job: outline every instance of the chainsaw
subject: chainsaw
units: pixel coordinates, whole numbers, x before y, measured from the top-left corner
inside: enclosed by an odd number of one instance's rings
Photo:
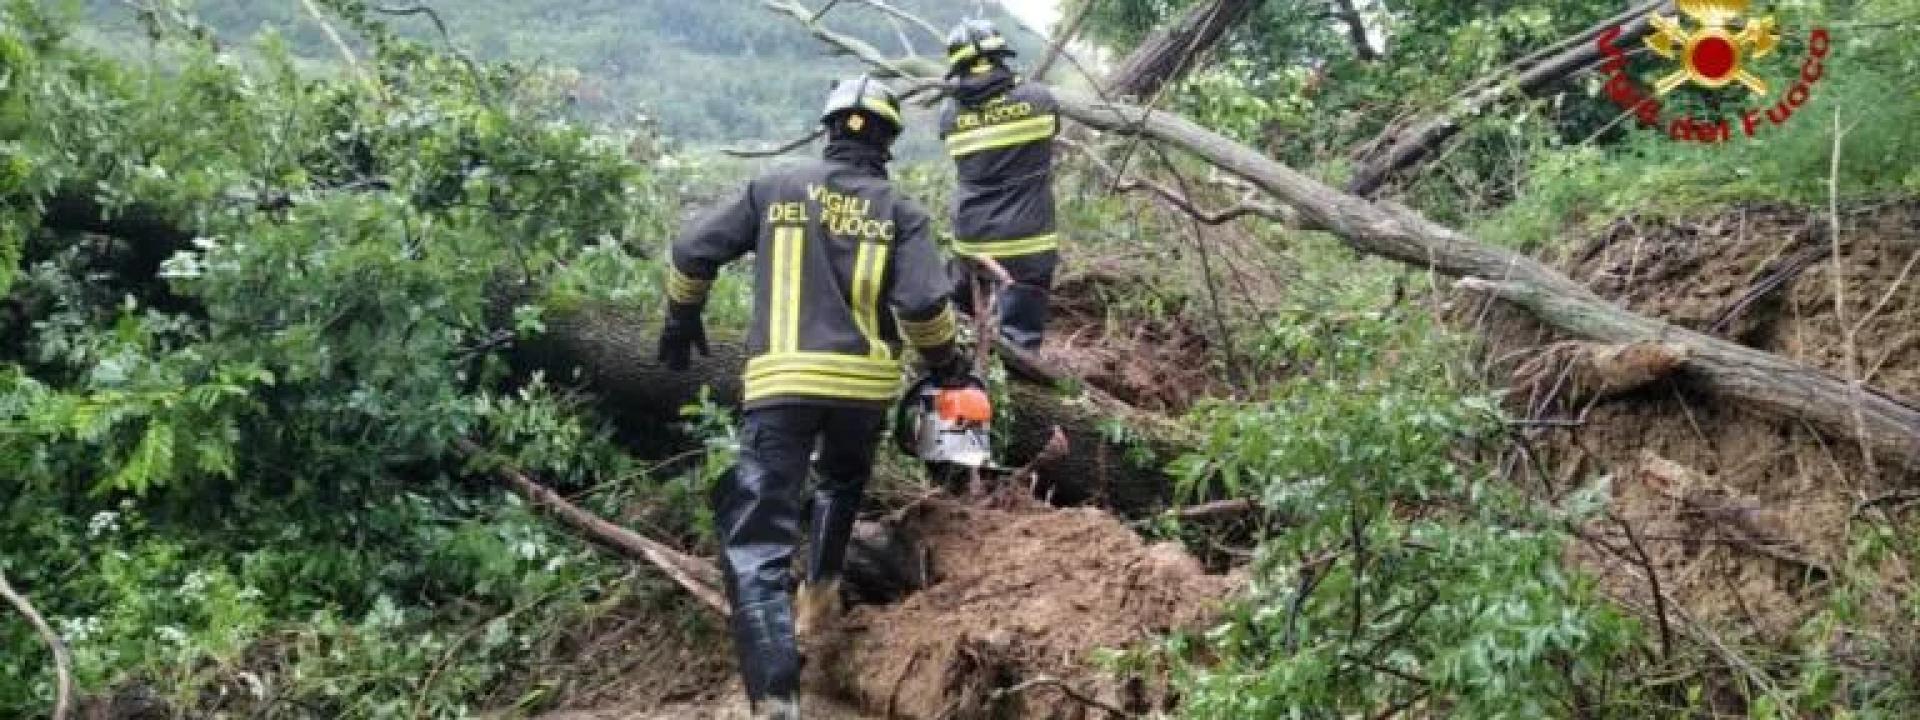
[[[959,490],[962,480],[977,488],[981,471],[1005,471],[993,463],[991,447],[992,406],[985,382],[970,373],[955,382],[939,383],[931,375],[920,378],[905,391],[896,407],[894,437],[901,451],[926,463],[931,479],[950,490]]]

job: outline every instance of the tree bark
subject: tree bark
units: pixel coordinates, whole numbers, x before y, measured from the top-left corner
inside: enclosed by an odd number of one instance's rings
[[[4,574],[0,574],[0,599],[4,599],[21,615],[40,637],[48,649],[55,666],[55,697],[51,715],[52,720],[66,720],[70,715],[73,694],[72,667],[70,655],[63,641],[29,600],[23,595],[14,590]]]
[[[1652,12],[1668,4],[1671,0],[1657,0],[1639,5],[1621,15],[1610,18],[1557,45],[1551,54],[1529,56],[1473,83],[1455,97],[1444,108],[1427,117],[1408,123],[1397,123],[1363,146],[1361,159],[1345,190],[1361,197],[1371,197],[1393,177],[1421,163],[1461,129],[1462,118],[1471,118],[1511,91],[1524,96],[1536,96],[1579,71],[1601,61],[1602,54],[1594,39],[1609,28],[1620,27],[1623,32],[1614,44],[1625,49],[1649,33]]]
[[[1229,31],[1246,21],[1262,4],[1262,0],[1208,0],[1191,6],[1179,19],[1152,30],[1119,65],[1106,84],[1109,93],[1116,96],[1143,98],[1153,96],[1164,85],[1176,82],[1195,67],[1197,60],[1221,41]]]
[[[602,518],[570,502],[547,486],[511,467],[495,467],[495,475],[512,492],[589,539],[632,559],[646,562],[662,572],[700,602],[723,617],[730,614],[720,570],[712,561],[689,555]],[[846,591],[870,603],[892,602],[926,585],[919,564],[918,545],[910,534],[878,523],[859,522],[849,543],[843,574]],[[486,450],[468,441],[460,441],[459,450],[470,459],[485,457]],[[4,578],[0,576],[0,591],[5,591]]]
[[[1373,47],[1367,33],[1365,22],[1353,0],[1335,0],[1336,9],[1334,14],[1341,19],[1347,28],[1350,42],[1354,47],[1357,58],[1367,62],[1375,62],[1381,58],[1379,51]]]
[[[1849,382],[1819,369],[1633,313],[1600,298],[1583,285],[1531,257],[1474,240],[1396,204],[1372,202],[1335,189],[1176,114],[1092,98],[1057,87],[1053,92],[1063,115],[1097,130],[1141,135],[1176,146],[1225,171],[1245,179],[1281,203],[1299,210],[1301,227],[1331,232],[1355,250],[1470,281],[1462,285],[1481,288],[1525,307],[1548,324],[1571,336],[1611,343],[1664,342],[1686,347],[1688,359],[1679,376],[1722,398],[1777,417],[1803,419],[1832,435],[1859,441],[1913,471],[1920,471],[1920,407],[1868,387],[1857,393]],[[813,25],[808,28],[818,38],[861,60],[926,78],[923,68],[938,66],[922,58],[890,59],[862,41]]]
[[[710,388],[712,401],[724,407],[737,407],[741,390],[740,376],[745,360],[736,335],[722,328],[709,328],[712,357],[695,356],[687,371],[672,372],[655,361],[658,319],[627,307],[587,305],[555,311],[545,321],[547,332],[521,341],[513,356],[521,374],[539,371],[564,382],[579,382],[600,397],[602,406],[640,449],[655,455],[686,447],[690,440],[660,430],[679,420],[680,408],[697,401],[702,387]],[[1070,441],[1068,455],[1038,470],[1037,494],[1063,505],[1101,503],[1123,514],[1136,515],[1159,509],[1170,497],[1171,483],[1160,467],[1188,445],[1167,420],[1132,408],[1090,389],[1072,394],[1037,385],[1009,382],[1010,406],[996,412],[996,419],[1006,424],[1003,464],[1019,466],[1040,452],[1058,425]],[[1131,437],[1111,442],[1108,429],[1124,428]]]

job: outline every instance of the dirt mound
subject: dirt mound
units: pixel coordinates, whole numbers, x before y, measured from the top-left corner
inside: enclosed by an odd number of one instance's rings
[[[931,586],[895,605],[858,607],[812,653],[810,665],[825,670],[816,679],[874,714],[907,718],[974,717],[1071,718],[1100,716],[1053,684],[999,697],[998,691],[1029,681],[1057,680],[1092,699],[1137,711],[1164,707],[1166,694],[1153,678],[1108,678],[1090,668],[1096,649],[1124,649],[1170,631],[1202,626],[1238,580],[1206,573],[1178,544],[1149,545],[1107,513],[1090,508],[997,510],[937,499],[914,507],[905,520],[926,547]]]
[[[909,505],[892,524],[922,547],[928,586],[894,605],[858,605],[807,648],[805,712],[811,717],[841,720],[866,718],[1076,718],[1104,716],[1067,693],[1137,712],[1168,707],[1165,678],[1113,677],[1093,667],[1096,650],[1130,648],[1176,629],[1203,629],[1242,578],[1209,574],[1177,543],[1148,544],[1110,514],[1094,508],[1051,509],[1010,493],[987,505],[934,496]],[[689,718],[743,720],[747,715],[726,637],[716,629],[690,634],[664,628],[616,627],[590,646],[603,649],[596,656],[618,655],[626,679],[591,692],[567,693],[568,700],[542,720],[596,720],[600,718]]]
[[[1812,568],[1842,561],[1850,524],[1860,503],[1910,484],[1910,479],[1868,462],[1856,448],[1814,432],[1802,423],[1765,418],[1687,390],[1682,383],[1663,381],[1620,399],[1591,405],[1556,402],[1520,390],[1512,411],[1564,425],[1533,430],[1544,476],[1529,481],[1555,495],[1598,474],[1611,474],[1615,521],[1595,522],[1571,552],[1576,562],[1599,573],[1610,592],[1643,608],[1653,605],[1642,565],[1650,565],[1680,608],[1732,639],[1782,643],[1822,599],[1826,580]],[[1621,220],[1579,247],[1560,263],[1574,278],[1633,311],[1729,339],[1866,382],[1896,396],[1920,399],[1920,395],[1920,202],[1843,211],[1837,266],[1825,214],[1780,207],[1749,207],[1694,221]],[[1519,310],[1497,307],[1485,316],[1492,373],[1506,378],[1553,339],[1553,334]],[[1716,499],[1721,509],[1703,508],[1664,479],[1675,466]],[[1631,546],[1636,537],[1648,552],[1643,560]],[[1836,312],[1835,275],[1843,298]]]

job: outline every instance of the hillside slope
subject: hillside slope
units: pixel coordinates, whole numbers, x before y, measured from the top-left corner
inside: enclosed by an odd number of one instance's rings
[[[789,139],[805,130],[833,77],[861,69],[855,62],[823,57],[817,42],[793,30],[790,20],[769,12],[757,2],[687,2],[683,0],[585,0],[569,3],[532,3],[509,0],[470,0],[458,3],[423,3],[440,11],[455,42],[482,60],[505,60],[571,68],[578,72],[577,107],[586,118],[626,123],[648,116],[671,137],[698,144],[745,143]],[[297,56],[329,62],[338,56],[298,0],[200,0],[192,4],[199,18],[229,42],[240,44],[269,29],[281,34]],[[943,54],[935,38],[910,25],[896,27],[877,12],[848,6],[831,11],[836,26],[890,49],[898,49],[905,38],[919,54]],[[1017,48],[1032,51],[1041,41],[1018,28],[998,4],[903,0],[893,4],[928,19],[940,30],[983,9],[1010,34]],[[88,10],[109,38],[133,37],[141,31],[133,10],[121,0],[84,0]],[[429,37],[436,32],[426,16],[389,17],[392,26],[410,36]]]

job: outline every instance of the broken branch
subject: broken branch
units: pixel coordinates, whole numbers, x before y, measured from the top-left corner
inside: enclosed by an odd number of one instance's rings
[[[583,532],[593,539],[619,549],[626,554],[643,559],[660,570],[695,597],[724,617],[730,613],[727,603],[718,588],[720,575],[715,567],[703,560],[686,555],[665,545],[607,521],[571,503],[555,492],[513,468],[504,465],[494,468],[495,476],[512,491],[533,505],[545,510],[568,525]],[[469,440],[457,440],[458,449],[470,459],[485,457],[487,452]]]
[[[1039,687],[1051,687],[1060,691],[1069,698],[1086,706],[1099,709],[1121,718],[1133,718],[1138,716],[1123,709],[1092,697],[1057,678],[1046,675],[1040,675],[1009,687],[997,689],[991,695],[992,700],[997,701]]]
[[[1611,29],[1620,28],[1621,34],[1613,41],[1616,47],[1630,46],[1651,31],[1651,13],[1665,4],[1662,0],[1654,0],[1596,24],[1555,46],[1554,55],[1531,55],[1473,83],[1425,119],[1409,126],[1398,122],[1361,147],[1362,158],[1346,187],[1348,193],[1370,198],[1392,177],[1426,160],[1432,152],[1460,131],[1463,119],[1475,116],[1511,91],[1523,96],[1534,96],[1566,78],[1600,61],[1604,55],[1594,38]]]
[[[822,137],[826,133],[823,126],[804,136],[788,142],[775,148],[759,150],[734,148],[723,149],[722,152],[731,156],[745,158],[761,158],[782,155],[804,146]]]
[[[0,573],[0,598],[6,599],[37,633],[48,648],[54,660],[56,677],[56,689],[52,720],[66,720],[70,712],[72,689],[72,673],[69,653],[61,639],[27,598],[14,590],[4,573]]]

